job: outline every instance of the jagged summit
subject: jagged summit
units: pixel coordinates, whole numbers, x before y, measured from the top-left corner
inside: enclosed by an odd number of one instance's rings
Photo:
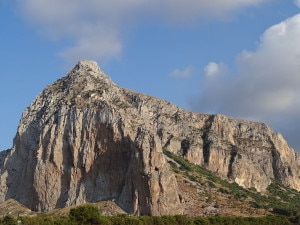
[[[288,145],[281,135],[274,132],[263,124],[233,119],[222,115],[211,115],[194,113],[180,108],[166,101],[128,90],[115,85],[108,76],[104,74],[94,61],[80,61],[69,74],[47,87],[23,113],[14,142],[13,148],[5,154],[0,155],[0,203],[11,197],[34,211],[43,211],[90,202],[109,200],[116,202],[124,211],[137,215],[156,215],[189,213],[184,211],[185,197],[187,193],[183,193],[178,186],[177,178],[171,170],[163,150],[167,150],[216,173],[223,178],[247,188],[254,187],[259,191],[265,191],[273,179],[300,191],[300,157]]]
[[[101,70],[96,61],[80,60],[71,71],[69,74],[69,76],[90,76],[94,76],[94,77],[99,79],[110,80],[110,82],[112,82],[110,78]]]
[[[75,66],[75,68],[80,69],[86,69],[84,68],[91,69],[97,71],[97,70],[101,70],[96,61],[86,60],[80,60]]]
[[[80,94],[87,91],[94,90],[105,90],[116,85],[112,81],[109,76],[108,76],[103,72],[95,61],[81,60],[74,67],[68,74],[67,76],[60,79],[53,84],[47,87],[44,91],[57,92],[63,92],[66,94],[70,94],[74,95],[76,94]]]
[[[98,89],[106,89],[114,85],[112,81],[109,76],[108,76],[103,72],[95,61],[81,60],[75,66],[69,73],[65,79],[64,78],[59,81],[62,81],[64,86],[66,83],[66,85],[72,88],[72,85],[77,86],[85,86],[83,90]],[[82,91],[81,87],[78,91]]]
[[[64,105],[82,106],[80,107],[86,106],[91,102],[92,102],[107,95],[110,95],[118,90],[118,88],[113,82],[99,67],[95,61],[80,60],[74,67],[66,76],[58,80],[53,84],[48,86],[36,99],[32,106],[36,105],[38,108],[46,102],[49,108],[54,109],[55,105],[59,105],[66,104]]]

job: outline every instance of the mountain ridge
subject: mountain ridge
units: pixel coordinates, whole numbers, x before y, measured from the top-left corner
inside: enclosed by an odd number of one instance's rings
[[[0,202],[13,198],[34,211],[47,211],[57,208],[105,200],[113,200],[128,213],[136,215],[183,214],[183,204],[176,179],[163,153],[164,149],[180,156],[195,164],[211,170],[223,178],[247,188],[253,188],[264,193],[274,178],[289,187],[300,190],[300,157],[286,142],[283,137],[264,124],[231,118],[220,114],[214,115],[194,113],[180,108],[166,101],[118,87],[99,67],[95,61],[80,61],[67,76],[46,87],[23,113],[14,142],[14,146],[11,150],[1,154]],[[18,186],[18,181],[22,183],[22,188]]]

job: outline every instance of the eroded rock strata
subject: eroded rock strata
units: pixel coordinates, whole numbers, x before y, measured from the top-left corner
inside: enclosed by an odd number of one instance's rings
[[[23,113],[17,132],[12,149],[1,154],[0,202],[12,198],[35,211],[43,211],[90,202],[109,200],[115,201],[126,212],[136,215],[150,215],[179,214],[183,213],[182,202],[175,177],[163,153],[163,148],[184,157],[190,161],[217,173],[223,178],[233,181],[244,187],[254,187],[259,191],[265,191],[273,178],[288,186],[300,191],[300,159],[298,154],[290,148],[282,136],[264,124],[235,119],[220,115],[200,114],[181,109],[169,102],[125,89],[114,84],[108,76],[103,73],[94,61],[80,61],[68,75],[46,88]]]

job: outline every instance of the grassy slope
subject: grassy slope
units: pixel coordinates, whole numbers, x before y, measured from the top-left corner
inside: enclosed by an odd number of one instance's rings
[[[208,170],[196,165],[190,163],[185,159],[165,150],[164,154],[170,158],[169,162],[174,170],[177,174],[184,174],[184,176],[194,183],[205,184],[205,183],[212,187],[217,188],[219,192],[226,194],[243,203],[249,206],[254,209],[264,209],[267,213],[278,214],[289,216],[298,215],[300,214],[300,193],[296,190],[284,186],[275,180],[273,182],[267,189],[267,193],[263,194],[256,191],[255,188],[246,189],[240,186],[236,183],[231,183],[221,178],[214,173]]]

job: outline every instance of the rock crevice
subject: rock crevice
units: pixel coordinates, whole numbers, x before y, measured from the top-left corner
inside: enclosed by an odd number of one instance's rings
[[[207,168],[222,177],[247,188],[254,187],[259,191],[265,191],[273,179],[300,191],[300,157],[288,145],[281,135],[274,132],[264,124],[234,119],[221,115],[200,114],[181,109],[166,101],[141,94],[119,87],[106,75],[102,72],[95,62],[80,61],[68,75],[46,88],[23,113],[14,142],[13,149],[0,153],[0,203],[11,197],[34,211],[43,211],[90,202],[106,200],[115,201],[125,212],[137,215],[183,214],[182,200],[175,177],[163,153],[163,148],[185,158],[193,163]]]

